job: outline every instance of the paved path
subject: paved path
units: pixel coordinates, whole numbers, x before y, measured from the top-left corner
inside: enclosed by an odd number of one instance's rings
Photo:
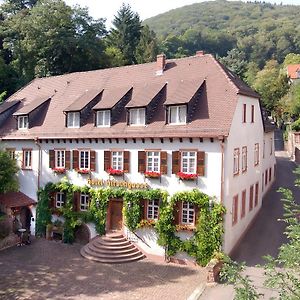
[[[300,189],[294,186],[294,182],[296,178],[293,172],[296,166],[294,162],[290,161],[287,156],[286,152],[277,152],[277,170],[276,179],[271,188],[265,196],[263,200],[263,204],[256,221],[247,233],[237,249],[231,258],[240,262],[245,261],[247,266],[246,273],[254,283],[260,293],[265,294],[259,299],[269,299],[273,297],[278,300],[276,291],[270,289],[266,289],[263,285],[264,279],[263,270],[254,266],[265,262],[261,256],[269,254],[273,256],[277,256],[279,246],[286,241],[285,237],[283,233],[285,226],[283,222],[277,220],[283,216],[283,206],[280,200],[281,194],[277,192],[279,187],[283,187],[291,189],[295,195],[295,199],[300,199]],[[232,286],[224,285],[220,285],[206,289],[200,298],[202,300],[233,300],[235,292]]]
[[[79,254],[80,245],[68,245],[53,241],[47,241],[43,239],[38,239],[33,241],[32,245],[19,248],[15,247],[0,252],[0,299],[28,299],[32,300],[43,299],[77,299],[120,299],[124,300],[135,299],[187,299],[198,285],[205,280],[205,272],[199,267],[189,267],[172,264],[158,263],[146,259],[129,264],[115,265],[99,264],[82,258]]]
[[[292,171],[295,169],[295,163],[289,160],[285,152],[277,152],[277,168],[276,179],[271,188],[265,196],[263,200],[263,204],[255,222],[246,235],[235,252],[232,256],[233,259],[239,261],[245,261],[248,266],[254,266],[257,264],[264,263],[262,256],[269,254],[275,257],[278,253],[278,249],[281,244],[286,241],[286,239],[283,233],[285,226],[285,222],[279,222],[278,219],[283,217],[283,206],[281,200],[281,194],[277,192],[279,187],[283,187],[291,189],[299,200],[300,198],[300,189],[294,186],[294,182],[296,178]]]

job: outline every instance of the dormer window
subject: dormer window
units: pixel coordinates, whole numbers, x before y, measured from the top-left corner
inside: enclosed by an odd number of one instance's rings
[[[27,115],[23,116],[18,116],[18,129],[28,129],[29,126],[28,117]]]
[[[78,112],[68,112],[67,115],[67,127],[70,128],[79,128],[80,126],[80,113]]]
[[[187,106],[185,105],[181,105],[177,106],[170,106],[169,109],[169,116],[168,120],[169,124],[186,124],[187,116]]]
[[[137,125],[145,125],[145,108],[139,108],[135,109],[130,109],[129,112],[129,124],[134,126]]]
[[[109,127],[111,122],[111,115],[110,110],[103,110],[101,111],[97,111],[96,120],[96,126],[99,127]]]

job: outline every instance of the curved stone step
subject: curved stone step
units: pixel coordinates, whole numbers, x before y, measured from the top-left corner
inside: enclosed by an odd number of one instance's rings
[[[97,237],[85,246],[81,248],[80,252],[82,256],[88,259],[99,262],[104,263],[126,263],[136,261],[145,258],[144,254],[133,244],[129,241],[122,235],[119,233],[117,234],[110,234],[106,236],[101,237]]]
[[[85,247],[96,253],[105,253],[115,255],[126,253],[131,253],[136,251],[138,249],[132,245],[129,246],[131,247],[126,248],[122,249],[124,248],[119,249],[121,248],[112,249],[102,248],[95,247],[93,244],[89,244]]]
[[[122,259],[135,257],[140,255],[142,253],[137,249],[135,249],[135,251],[131,253],[116,254],[112,253],[103,253],[97,252],[97,253],[92,251],[92,250],[88,248],[84,248],[84,252],[89,255],[92,256],[96,257],[100,259]]]
[[[112,264],[116,264],[127,263],[137,261],[142,259],[145,258],[144,254],[141,253],[139,256],[132,257],[130,258],[116,259],[118,258],[109,259],[99,258],[86,254],[83,249],[82,247],[81,251],[80,251],[82,256],[90,260],[102,263]]]

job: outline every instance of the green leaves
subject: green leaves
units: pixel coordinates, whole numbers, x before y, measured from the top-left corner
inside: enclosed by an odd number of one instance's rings
[[[17,168],[16,160],[10,158],[9,154],[5,151],[0,149],[0,193],[5,193],[11,191],[17,191],[19,186],[18,180],[17,179],[16,174],[18,171],[18,166]]]

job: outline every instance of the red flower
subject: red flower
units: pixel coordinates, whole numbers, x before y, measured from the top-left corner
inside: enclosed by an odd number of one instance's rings
[[[198,176],[197,174],[187,173],[182,172],[178,172],[177,175],[181,180],[193,180],[197,178]]]
[[[90,172],[90,170],[88,169],[77,169],[76,171],[80,174],[89,174]]]
[[[157,172],[149,171],[147,171],[144,173],[145,177],[153,178],[157,178],[161,176],[161,173]]]
[[[64,174],[66,171],[66,169],[64,168],[53,168],[53,171],[58,174]]]
[[[124,171],[123,170],[119,170],[111,168],[110,167],[107,171],[108,174],[113,175],[119,176],[123,175]]]

